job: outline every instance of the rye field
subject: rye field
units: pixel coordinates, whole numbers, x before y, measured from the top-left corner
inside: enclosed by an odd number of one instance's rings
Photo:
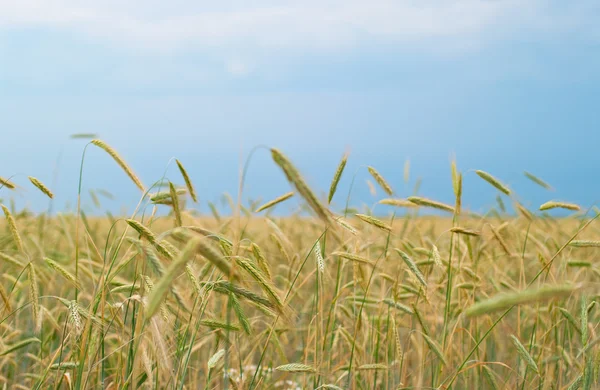
[[[273,163],[290,184],[289,191],[276,199],[242,203],[230,198],[230,213],[201,215],[194,211],[203,196],[191,179],[185,162],[175,161],[163,178],[149,187],[140,181],[132,167],[109,144],[94,139],[86,147],[104,150],[93,157],[113,160],[140,190],[139,205],[131,215],[113,215],[102,211],[102,201],[112,190],[89,192],[81,187],[79,196],[96,205],[90,213],[78,205],[74,212],[35,213],[10,207],[12,194],[25,187],[53,198],[52,188],[34,178],[4,176],[0,181],[3,217],[0,226],[0,380],[3,389],[549,389],[592,389],[600,387],[599,284],[600,223],[596,210],[547,198],[549,203],[526,208],[514,191],[487,171],[470,171],[498,191],[498,206],[479,216],[462,209],[462,173],[453,162],[447,169],[455,200],[451,205],[439,202],[434,194],[399,194],[375,167],[366,167],[385,211],[374,215],[370,210],[332,207],[332,199],[342,206],[352,190],[337,185],[344,174],[347,156],[331,169],[331,188],[314,190],[282,151],[269,149]],[[301,206],[293,216],[273,213],[287,201]],[[531,173],[525,175],[546,190],[550,186]]]

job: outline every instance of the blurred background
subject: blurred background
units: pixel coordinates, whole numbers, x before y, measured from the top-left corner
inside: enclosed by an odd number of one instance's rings
[[[70,140],[73,133],[94,133],[118,151],[148,185],[166,175],[181,183],[173,157],[183,161],[200,195],[200,211],[208,213],[207,201],[217,201],[224,192],[237,196],[240,167],[256,145],[277,146],[291,158],[317,193],[325,193],[343,152],[350,151],[349,163],[333,204],[342,209],[352,178],[357,173],[351,201],[352,206],[371,205],[384,194],[370,194],[366,165],[376,166],[400,196],[410,196],[421,179],[420,195],[451,203],[453,198],[449,162],[454,154],[464,177],[464,205],[477,212],[495,205],[496,191],[469,170],[482,168],[505,182],[533,209],[551,198],[571,201],[589,207],[600,198],[597,171],[600,161],[600,112],[597,101],[600,90],[600,2],[583,0],[572,2],[523,0],[385,1],[231,1],[215,3],[191,1],[145,1],[5,0],[0,2],[0,177],[10,177],[23,187],[16,194],[16,205],[42,212],[48,205],[44,195],[28,185],[26,175],[36,176],[56,193],[55,210],[61,211],[76,202],[81,156],[87,140]],[[103,205],[113,210],[133,210],[141,194],[104,151],[89,147],[84,166],[83,189],[107,188],[116,197]],[[246,197],[268,200],[288,191],[289,186],[265,149],[259,149],[251,161],[246,182]],[[549,182],[557,191],[548,192],[526,179],[525,169]],[[403,180],[406,161],[410,161],[409,182]],[[298,200],[281,209],[298,207]],[[11,195],[0,189],[0,199]]]

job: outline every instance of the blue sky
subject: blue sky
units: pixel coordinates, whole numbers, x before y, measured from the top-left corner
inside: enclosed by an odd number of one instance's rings
[[[27,184],[27,174],[52,184],[58,209],[75,200],[80,157],[85,142],[68,139],[71,133],[93,132],[117,149],[148,184],[161,177],[171,157],[180,158],[191,173],[206,212],[206,200],[216,201],[224,190],[236,195],[240,161],[259,143],[277,147],[289,155],[317,191],[324,194],[342,153],[351,151],[348,168],[335,203],[342,205],[353,174],[357,171],[353,205],[372,204],[377,200],[368,192],[366,165],[373,165],[392,183],[400,197],[410,195],[416,179],[422,177],[421,195],[450,202],[452,198],[448,161],[453,153],[465,175],[465,203],[477,212],[493,205],[496,194],[470,170],[485,169],[507,183],[525,203],[533,207],[553,198],[591,205],[600,198],[595,176],[600,160],[600,110],[596,107],[600,86],[600,3],[593,1],[432,0],[418,1],[236,1],[220,2],[165,1],[7,0],[0,2],[0,129],[3,146],[0,156],[0,177],[12,176],[23,188],[15,194],[18,203],[42,211],[48,203]],[[139,194],[109,158],[97,150],[89,150],[85,167],[84,188],[108,188],[118,199],[106,205],[116,210],[123,204],[131,210]],[[248,195],[268,199],[288,191],[289,187],[263,150],[252,161],[247,182]],[[547,193],[522,177],[524,169],[537,174],[557,188]],[[403,165],[408,158],[411,162],[411,181],[403,183]],[[170,167],[168,177],[180,181],[175,168]],[[52,179],[58,161],[58,180]],[[11,195],[0,189],[0,199]]]

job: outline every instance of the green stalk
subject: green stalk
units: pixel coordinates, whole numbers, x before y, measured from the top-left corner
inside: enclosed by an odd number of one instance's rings
[[[505,311],[492,325],[477,342],[456,370],[452,377],[442,383],[445,384],[449,379],[449,383],[446,388],[450,389],[452,385],[461,371],[474,353],[478,350],[479,346],[487,337],[503,318],[510,313],[510,311],[516,306],[512,306]],[[572,241],[587,227],[600,216],[598,213],[596,216],[592,218],[584,224],[578,230],[553,256],[550,260],[536,275],[529,283],[527,287],[530,287],[541,275],[544,271],[551,266],[554,261],[570,243]]]
[[[267,349],[275,328],[275,326],[279,319],[282,314],[277,314],[270,328],[269,333],[260,357],[258,364],[248,388],[250,390],[254,389],[254,384],[256,380],[257,375],[260,370]],[[296,273],[294,278],[285,296],[284,300],[287,304],[287,299],[291,293],[294,286],[298,278],[306,263],[310,257],[313,252],[317,242],[326,234],[328,228],[326,228],[324,232],[320,235],[318,239],[308,252],[305,257],[303,262]]]
[[[347,379],[346,388],[349,388],[350,383],[352,375],[352,368],[354,356],[356,342],[356,338],[358,331],[358,323],[361,319],[361,318],[365,303],[365,300],[363,300],[360,306],[357,318],[355,322],[354,332],[348,368],[347,373]],[[367,296],[376,270],[380,260],[386,257],[390,242],[391,236],[391,231],[387,235],[385,247],[383,254],[378,258],[373,267],[368,281],[364,295]],[[394,212],[390,223],[390,227],[392,225],[395,217],[395,212]]]

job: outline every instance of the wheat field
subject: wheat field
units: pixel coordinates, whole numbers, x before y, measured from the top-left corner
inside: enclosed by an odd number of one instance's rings
[[[375,167],[366,167],[386,213],[373,214],[370,209],[333,208],[332,200],[343,205],[353,188],[337,188],[349,157],[344,155],[338,167],[331,167],[331,186],[326,197],[311,188],[293,163],[280,150],[270,149],[272,160],[291,185],[289,191],[270,201],[239,203],[230,198],[230,212],[220,214],[212,204],[212,215],[201,215],[194,211],[203,194],[194,185],[184,163],[177,160],[167,176],[147,188],[117,151],[103,141],[93,140],[86,148],[101,148],[114,161],[140,190],[140,203],[132,215],[115,216],[102,210],[103,191],[78,194],[91,199],[96,209],[87,213],[79,206],[73,213],[37,214],[5,204],[0,229],[0,382],[5,389],[515,389],[598,389],[600,370],[598,286],[599,269],[595,262],[600,246],[597,212],[548,197],[549,202],[529,209],[517,201],[516,192],[487,171],[474,172],[498,192],[498,206],[479,216],[462,208],[462,175],[455,162],[448,168],[456,201],[451,205],[437,201],[435,194],[398,194]],[[7,200],[21,187],[33,186],[51,199],[53,189],[32,176],[27,180],[0,178],[0,198]],[[293,201],[302,206],[293,215],[273,216],[279,205]],[[526,176],[546,190],[550,186],[528,172]],[[551,217],[556,209],[564,210],[560,217]]]

